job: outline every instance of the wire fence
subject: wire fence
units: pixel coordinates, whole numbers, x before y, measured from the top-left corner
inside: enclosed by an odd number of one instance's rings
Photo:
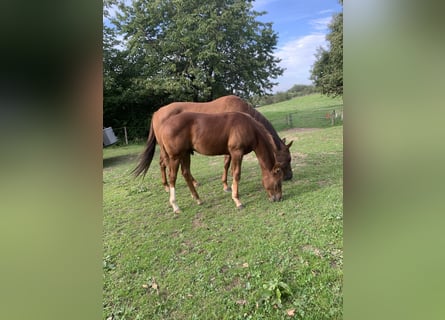
[[[136,143],[143,143],[146,139],[148,135],[149,128],[147,127],[139,127],[125,126],[123,127],[119,127],[115,128],[113,127],[114,134],[117,136],[119,145],[123,144]]]
[[[295,128],[325,128],[330,126],[341,125],[343,124],[343,105],[332,107],[306,111],[304,110],[287,113],[276,113],[275,115],[268,117],[274,128],[278,131]]]
[[[288,113],[282,113],[276,112],[272,115],[267,117],[277,132],[278,131],[295,128],[323,128],[343,124],[343,105],[332,107],[306,111],[302,110]],[[113,128],[114,133],[118,139],[117,145],[133,143],[144,143],[148,135],[149,127],[137,127],[125,126],[121,127]]]

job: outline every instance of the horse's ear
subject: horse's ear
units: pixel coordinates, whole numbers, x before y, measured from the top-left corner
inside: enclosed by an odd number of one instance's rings
[[[286,142],[286,138],[283,138],[282,141],[284,145]]]
[[[286,144],[287,149],[291,149],[290,148],[293,143],[293,140],[291,140],[291,141],[287,146]]]

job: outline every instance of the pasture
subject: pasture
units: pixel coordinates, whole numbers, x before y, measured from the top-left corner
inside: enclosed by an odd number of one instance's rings
[[[338,319],[342,319],[343,241],[343,208],[342,201],[343,179],[343,126],[330,127],[304,130],[294,129],[279,132],[280,136],[294,141],[291,151],[294,176],[292,180],[283,182],[283,201],[273,203],[268,201],[266,193],[261,184],[261,171],[254,153],[244,156],[240,184],[240,198],[246,208],[242,210],[235,209],[230,193],[224,193],[221,180],[224,156],[208,157],[196,154],[191,159],[191,171],[200,184],[197,190],[204,203],[199,207],[192,198],[182,176],[178,174],[177,187],[177,201],[183,212],[176,216],[168,203],[168,196],[161,184],[157,150],[152,164],[144,180],[133,178],[130,174],[144,145],[115,146],[103,150],[103,234],[104,242],[103,265],[103,319]],[[259,108],[260,112],[271,118],[276,114],[286,112],[286,106],[271,105]],[[304,99],[318,100],[320,105],[327,102],[318,95],[293,99],[289,106],[307,106]],[[339,101],[331,98],[328,102],[336,106]]]

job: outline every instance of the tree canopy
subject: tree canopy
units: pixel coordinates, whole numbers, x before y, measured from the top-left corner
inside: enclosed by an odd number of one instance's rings
[[[341,12],[334,15],[332,21],[329,26],[330,31],[326,37],[329,44],[329,49],[319,48],[316,54],[316,60],[311,71],[311,77],[317,89],[318,89],[324,94],[332,96],[343,95],[343,13]],[[339,2],[343,5],[343,0]]]
[[[272,28],[272,23],[264,23],[256,19],[264,13],[252,10],[252,0],[133,0],[130,4],[122,0],[104,0],[104,14],[108,19],[109,23],[104,24],[104,122],[123,117],[126,122],[133,122],[132,118],[140,119],[143,108],[147,117],[150,113],[147,108],[154,110],[161,105],[173,101],[207,101],[229,94],[235,94],[246,98],[255,95],[261,96],[269,92],[276,83],[272,81],[285,71],[278,65],[280,60],[272,55],[277,43],[277,35]],[[110,13],[111,5],[115,5],[118,9],[113,17]],[[132,117],[124,113],[133,113]]]

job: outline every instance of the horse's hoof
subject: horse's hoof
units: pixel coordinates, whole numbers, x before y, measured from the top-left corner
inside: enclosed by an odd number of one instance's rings
[[[226,192],[230,192],[233,190],[229,187],[227,188],[222,189]]]
[[[204,204],[203,203],[203,201],[201,200],[197,200],[197,204],[200,205]]]
[[[240,204],[242,205],[237,206],[237,209],[240,210],[244,209],[245,208],[244,205]]]
[[[182,211],[179,209],[175,210],[174,211],[175,214],[180,214]]]

